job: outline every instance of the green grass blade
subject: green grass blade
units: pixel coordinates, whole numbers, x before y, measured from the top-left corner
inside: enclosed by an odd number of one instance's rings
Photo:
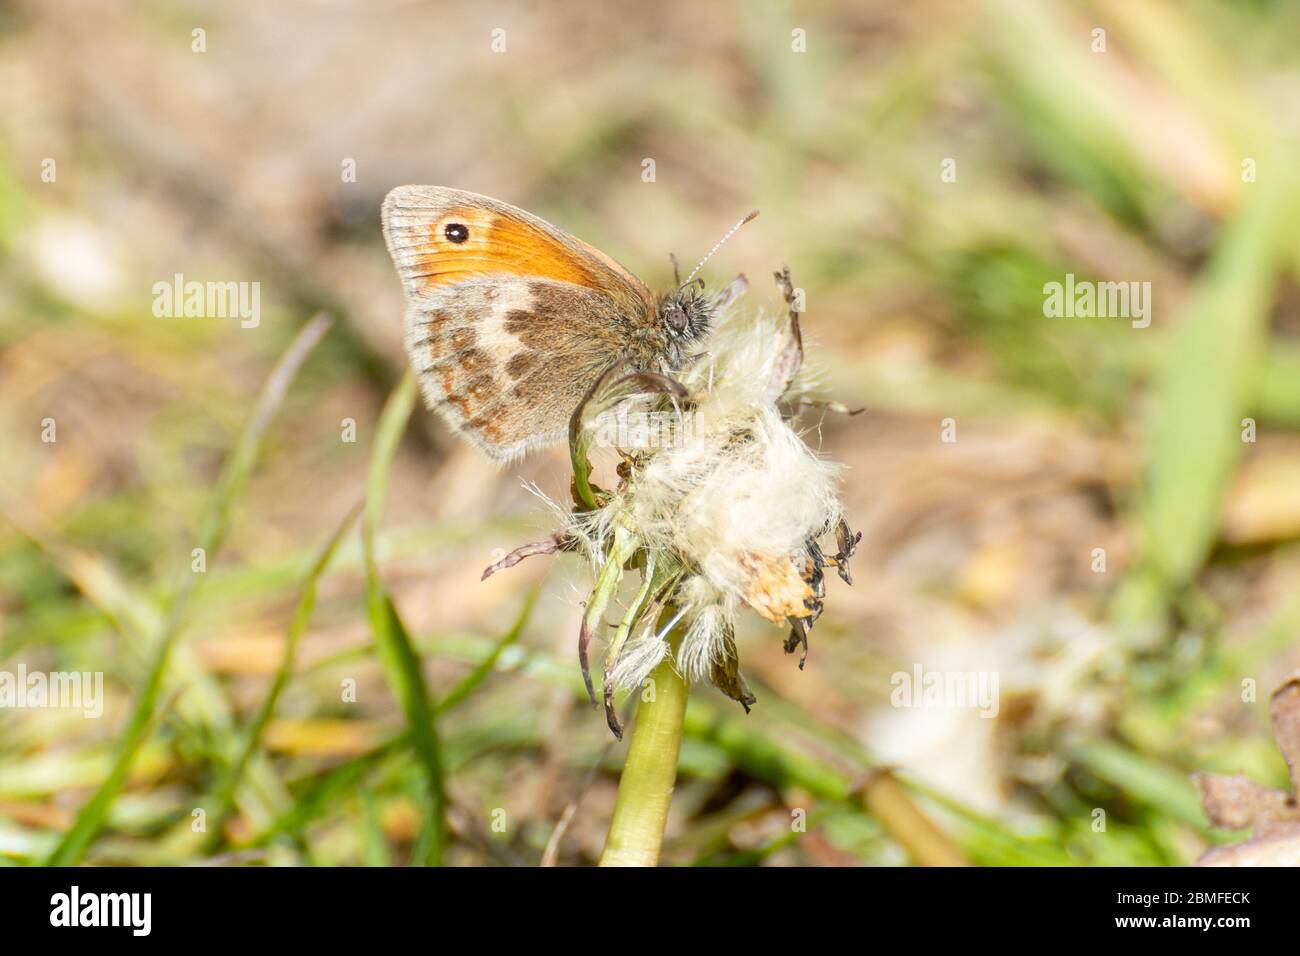
[[[528,594],[521,610],[511,626],[492,648],[489,654],[466,675],[439,701],[436,709],[439,715],[447,712],[469,697],[488,676],[494,671],[502,653],[517,641],[525,628],[535,606],[539,591],[535,587]]]
[[[381,414],[371,459],[365,517],[362,538],[366,576],[367,612],[386,679],[404,714],[410,739],[427,785],[428,809],[423,833],[411,860],[416,864],[440,865],[447,841],[446,808],[441,745],[436,720],[436,710],[420,669],[420,661],[404,623],[379,578],[374,546],[376,531],[383,517],[391,463],[414,406],[416,387],[414,375],[409,371],[391,395]]]
[[[1072,753],[1075,759],[1098,777],[1120,790],[1131,798],[1157,809],[1169,817],[1204,831],[1207,823],[1197,791],[1188,774],[1113,741],[1098,741],[1080,746]]]
[[[1153,414],[1149,437],[1149,467],[1140,516],[1145,539],[1146,584],[1141,576],[1132,577],[1129,592],[1121,595],[1117,609],[1120,622],[1139,623],[1152,614],[1152,595],[1138,589],[1155,587],[1165,594],[1188,584],[1207,556],[1217,535],[1222,495],[1243,452],[1242,421],[1257,393],[1266,346],[1269,309],[1297,205],[1292,178],[1280,171],[1269,183],[1258,182],[1235,220],[1230,223],[1202,282],[1188,308],[1155,383]]]
[[[369,752],[350,759],[330,769],[297,794],[291,806],[251,843],[255,847],[264,846],[283,834],[289,834],[299,838],[309,823],[323,814],[338,801],[344,800],[348,794],[354,794],[363,783],[367,774],[391,755],[407,747],[408,733],[402,732]]]
[[[76,863],[101,829],[106,816],[127,777],[136,754],[147,739],[173,647],[184,626],[189,601],[202,576],[186,571],[171,603],[158,638],[146,682],[138,694],[124,730],[112,768],[45,861],[47,865],[68,866]],[[332,320],[321,314],[304,326],[273,369],[264,386],[252,416],[242,432],[238,444],[226,462],[201,523],[198,544],[210,560],[224,539],[231,507],[243,489],[255,463],[262,438],[298,371],[332,324]]]
[[[298,645],[305,632],[315,606],[318,581],[330,564],[347,530],[360,512],[360,502],[346,516],[311,563],[303,579],[297,604],[287,632],[285,649],[271,685],[248,729],[239,751],[216,791],[215,808],[210,817],[205,851],[211,853],[221,842],[225,823],[234,810],[236,792],[251,757],[259,745],[293,669]]]
[[[355,788],[373,768],[393,753],[410,745],[410,734],[404,730],[385,741],[369,752],[355,756],[331,768],[302,792],[291,809],[273,823],[266,832],[258,836],[255,845],[262,845],[282,833],[299,833],[329,802],[329,798]],[[529,593],[519,614],[508,630],[490,646],[471,670],[436,703],[435,710],[439,716],[446,714],[467,700],[500,665],[500,659],[505,650],[516,643],[525,628],[535,606],[539,591],[533,588]]]

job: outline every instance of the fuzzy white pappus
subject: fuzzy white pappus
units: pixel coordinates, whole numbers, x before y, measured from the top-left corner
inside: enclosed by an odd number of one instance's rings
[[[820,611],[822,566],[827,563],[815,541],[843,524],[838,491],[839,466],[814,454],[780,407],[802,389],[791,385],[801,354],[793,320],[736,315],[724,317],[694,362],[677,377],[687,395],[672,402],[676,421],[669,441],[650,448],[621,449],[627,463],[622,483],[596,510],[575,512],[566,520],[567,530],[598,568],[605,561],[614,528],[631,528],[647,551],[668,556],[683,569],[665,603],[677,610],[669,624],[681,623],[684,629],[674,657],[678,671],[691,681],[711,681],[747,706],[752,700],[737,674],[734,632],[739,610],[748,605],[774,623],[812,622]],[[652,616],[617,652],[609,677],[619,689],[635,689],[672,650],[666,638],[670,628]],[[620,411],[665,407],[663,396],[641,396],[623,402]]]

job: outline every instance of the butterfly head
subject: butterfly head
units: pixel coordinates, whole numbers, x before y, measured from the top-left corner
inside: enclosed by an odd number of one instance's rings
[[[680,354],[690,341],[703,337],[709,329],[716,302],[705,295],[703,280],[695,278],[701,269],[735,232],[758,215],[757,211],[753,211],[736,223],[713,247],[696,266],[683,283],[680,279],[676,257],[672,258],[677,289],[663,300],[661,312],[672,351]]]
[[[708,332],[713,311],[712,301],[703,293],[703,281],[696,281],[685,284],[667,296],[662,303],[661,312],[670,340],[682,344],[700,338]]]
[[[683,283],[678,273],[677,260],[673,256],[674,275],[678,281],[676,290],[664,299],[661,310],[670,340],[680,349],[688,341],[700,338],[708,332],[717,301],[705,296],[703,280],[695,278],[701,269],[735,232],[758,215],[756,210],[742,218],[721,238],[696,266]]]

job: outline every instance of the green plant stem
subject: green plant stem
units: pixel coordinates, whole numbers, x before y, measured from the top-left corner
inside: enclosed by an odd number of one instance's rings
[[[689,686],[677,671],[670,655],[652,673],[653,698],[640,701],[608,835],[600,861],[601,866],[657,866],[675,780]]]

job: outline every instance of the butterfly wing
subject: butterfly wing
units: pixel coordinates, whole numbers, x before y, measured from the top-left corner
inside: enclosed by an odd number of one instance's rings
[[[596,379],[621,353],[615,341],[600,343],[580,323],[600,322],[610,329],[623,320],[608,296],[571,283],[511,275],[490,275],[458,282],[408,303],[405,344],[428,406],[442,414],[452,426],[496,459],[511,460],[565,435],[570,416]]]
[[[635,276],[601,252],[520,209],[472,193],[439,187],[405,186],[391,191],[383,205],[383,227],[387,244],[407,294],[406,345],[427,402],[494,458],[510,459],[564,435],[570,414],[602,370],[619,357],[655,314],[654,296]]]

